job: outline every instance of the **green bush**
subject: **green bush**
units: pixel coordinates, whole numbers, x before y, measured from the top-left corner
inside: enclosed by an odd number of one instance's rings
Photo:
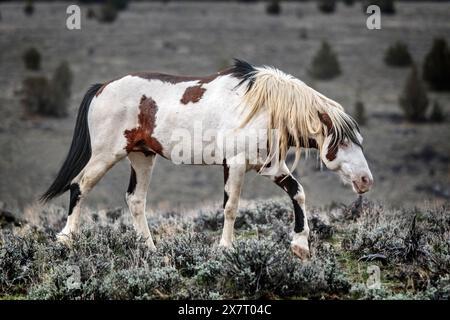
[[[128,8],[128,5],[129,1],[127,0],[109,0],[109,1],[116,9],[120,11],[124,10]]]
[[[23,82],[22,93],[22,104],[28,114],[35,114],[54,117],[65,117],[68,113],[68,104],[71,93],[71,86],[73,79],[73,77],[67,62],[63,62],[56,69],[50,82],[46,77],[40,76],[26,78]]]
[[[65,61],[58,66],[53,75],[51,82],[51,87],[53,102],[55,108],[54,115],[59,117],[66,116],[68,112],[68,104],[70,99],[71,93],[71,87],[73,80],[73,75],[71,71],[68,63]]]
[[[208,214],[217,217],[216,212],[205,210],[197,222],[193,216],[168,212],[150,219],[157,247],[155,252],[149,251],[144,240],[135,233],[134,228],[125,223],[126,217],[121,216],[113,221],[105,217],[85,226],[73,239],[70,246],[55,242],[54,229],[66,212],[60,208],[52,213],[59,217],[51,223],[49,211],[36,212],[41,222],[27,231],[21,228],[18,233],[0,229],[0,297],[11,296],[32,299],[237,299],[253,298],[274,299],[292,298],[297,299],[448,299],[449,293],[450,247],[449,243],[450,217],[449,204],[423,209],[388,210],[372,204],[363,210],[356,223],[346,219],[345,215],[334,216],[332,228],[318,216],[325,218],[326,213],[310,210],[310,238],[311,260],[301,262],[291,253],[289,241],[279,241],[278,228],[282,226],[285,233],[292,232],[292,207],[283,201],[262,201],[241,210],[245,223],[237,230],[233,249],[216,248],[220,232],[207,230],[193,231],[195,225],[207,219]],[[382,290],[369,290],[364,284],[364,271],[368,265],[381,263],[385,264],[382,270]],[[415,290],[411,291],[405,287],[412,279]],[[336,243],[335,239],[342,239],[341,243]],[[256,228],[257,234],[249,233]],[[333,237],[333,231],[339,234]]]
[[[371,5],[376,5],[380,7],[380,8],[381,13],[388,14],[395,14],[396,10],[394,0],[365,0],[362,2],[363,6],[363,10],[365,14],[367,11],[367,7]]]
[[[423,76],[424,80],[428,82],[433,89],[438,90],[450,90],[450,50],[445,39],[441,38],[435,38],[430,52],[426,55],[423,66]]]
[[[355,2],[355,0],[343,0],[344,4],[348,6],[353,6]]]
[[[94,9],[92,8],[88,8],[87,13],[87,17],[88,19],[92,19],[96,17],[96,13]]]
[[[328,14],[333,13],[334,13],[336,8],[336,0],[318,0],[317,5],[320,12]]]
[[[426,89],[420,77],[416,66],[414,64],[404,86],[403,90],[399,98],[399,102],[401,109],[402,109],[407,120],[414,122],[419,122],[425,120],[429,102],[427,94]]]
[[[27,50],[24,53],[22,57],[24,63],[26,68],[30,70],[39,70],[41,66],[41,56],[39,52],[36,48],[32,47]]]
[[[384,56],[384,61],[387,65],[391,66],[402,67],[410,66],[412,63],[412,58],[409,52],[407,45],[402,42],[399,41],[387,49]]]
[[[337,56],[333,51],[330,45],[325,41],[323,41],[321,47],[312,60],[312,64],[309,70],[309,74],[313,77],[317,79],[325,80],[332,79],[336,77],[341,74],[341,70]]]
[[[439,102],[438,101],[434,101],[432,109],[429,117],[430,121],[440,123],[440,122],[444,122],[445,118],[445,115]]]
[[[22,99],[21,101],[27,113],[31,114],[50,115],[53,108],[53,104],[51,94],[50,84],[47,78],[42,76],[37,76],[35,77],[29,77],[23,80],[22,91]]]
[[[358,124],[362,126],[366,125],[367,123],[367,118],[364,103],[361,101],[357,101],[355,104],[355,106],[354,117]]]
[[[266,13],[270,15],[279,15],[281,12],[281,8],[280,1],[278,0],[270,0],[266,5]]]
[[[34,12],[35,10],[34,5],[32,0],[27,0],[23,9],[25,14],[28,16],[31,16]]]
[[[110,23],[114,22],[117,18],[118,14],[118,10],[114,5],[109,2],[108,2],[103,5],[102,6],[100,11],[99,20],[100,22],[109,23]]]

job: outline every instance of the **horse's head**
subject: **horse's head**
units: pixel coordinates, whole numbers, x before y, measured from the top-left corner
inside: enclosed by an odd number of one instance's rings
[[[338,173],[344,183],[352,185],[353,190],[357,193],[361,194],[370,190],[373,184],[373,177],[363,153],[362,144],[363,139],[360,133],[357,125],[355,121],[349,117],[345,119],[345,123],[341,123],[339,130],[333,123],[327,113],[323,113],[319,115],[321,121],[326,127],[325,131],[326,135],[321,148],[321,152],[320,156],[327,168]]]

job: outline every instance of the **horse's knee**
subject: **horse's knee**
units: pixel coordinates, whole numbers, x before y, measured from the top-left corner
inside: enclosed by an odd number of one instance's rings
[[[133,194],[126,193],[126,201],[128,205],[130,211],[132,215],[136,217],[144,214],[144,209],[143,211],[144,205],[144,201],[140,198],[137,197]]]
[[[297,193],[293,196],[293,198],[299,205],[303,206],[305,204],[306,198],[303,188],[300,184],[299,184]]]
[[[231,203],[227,204],[224,210],[224,213],[225,219],[230,220],[235,220],[237,215],[237,208],[238,210],[237,204],[234,204]]]

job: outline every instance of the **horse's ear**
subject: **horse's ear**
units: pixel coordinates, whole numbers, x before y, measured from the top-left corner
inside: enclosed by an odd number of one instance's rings
[[[327,128],[328,134],[330,133],[333,127],[333,124],[331,119],[327,113],[322,113],[318,112],[318,115],[320,120]]]

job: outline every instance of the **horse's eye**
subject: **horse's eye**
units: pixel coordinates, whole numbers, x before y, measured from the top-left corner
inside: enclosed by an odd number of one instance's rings
[[[340,142],[339,146],[345,148],[349,147],[348,146],[348,142],[344,141]]]

